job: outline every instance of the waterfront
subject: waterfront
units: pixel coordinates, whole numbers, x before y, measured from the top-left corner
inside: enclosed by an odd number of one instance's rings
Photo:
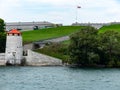
[[[120,86],[120,69],[109,69],[99,68],[93,69],[83,68],[79,69],[64,67],[21,67],[15,66],[17,67],[0,67],[0,90],[119,90]]]

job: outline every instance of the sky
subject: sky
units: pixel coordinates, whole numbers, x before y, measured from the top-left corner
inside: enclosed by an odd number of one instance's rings
[[[75,22],[84,23],[103,23],[116,22],[120,22],[120,0],[0,0],[0,18],[4,19],[5,22],[21,22],[46,21],[54,23],[61,23],[64,25],[70,25]],[[77,6],[81,6],[81,8],[77,8]],[[77,21],[76,19],[77,16]]]

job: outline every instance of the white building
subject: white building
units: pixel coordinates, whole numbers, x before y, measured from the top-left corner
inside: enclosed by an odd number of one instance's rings
[[[20,64],[22,59],[23,59],[23,51],[22,42],[22,38],[21,34],[18,30],[14,29],[10,30],[12,31],[7,32],[6,46],[5,57],[5,62],[8,64],[12,64],[12,65],[16,64]]]
[[[23,30],[33,30],[39,28],[37,29],[48,28],[53,27],[56,25],[50,22],[44,21],[42,22],[10,22],[8,23],[7,21],[6,26],[6,30],[8,31],[14,28],[16,29]]]

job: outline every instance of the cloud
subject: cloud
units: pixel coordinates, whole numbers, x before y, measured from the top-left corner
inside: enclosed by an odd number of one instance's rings
[[[78,22],[106,22],[119,21],[120,9],[120,4],[119,0],[82,0],[1,0],[0,7],[0,17],[4,19],[7,22],[18,21],[22,22],[23,21],[48,21],[57,23],[70,24],[76,21],[76,15],[78,16]],[[81,5],[79,6],[83,7],[77,10],[77,5]],[[78,14],[76,14],[76,10],[77,12],[78,10]]]
[[[37,3],[45,4],[48,3],[50,5],[58,6],[65,5],[73,5],[75,2],[75,0],[27,0],[28,2]]]
[[[82,10],[79,11],[79,18],[80,16],[82,20],[81,21],[84,22],[107,22],[118,21],[118,16],[120,13],[119,8],[120,10],[120,2],[118,3],[117,1],[119,0],[108,0],[110,1],[104,0],[87,0],[87,2],[81,5],[84,7],[80,9]],[[78,20],[80,21],[80,19]]]

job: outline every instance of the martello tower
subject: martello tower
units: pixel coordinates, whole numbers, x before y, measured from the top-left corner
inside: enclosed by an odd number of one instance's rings
[[[23,50],[22,41],[21,32],[17,31],[19,30],[14,29],[12,30],[11,30],[8,32],[7,33],[6,48],[5,55],[5,59],[7,64],[13,64],[11,65],[19,64],[17,65],[21,64],[21,60],[23,59]]]

